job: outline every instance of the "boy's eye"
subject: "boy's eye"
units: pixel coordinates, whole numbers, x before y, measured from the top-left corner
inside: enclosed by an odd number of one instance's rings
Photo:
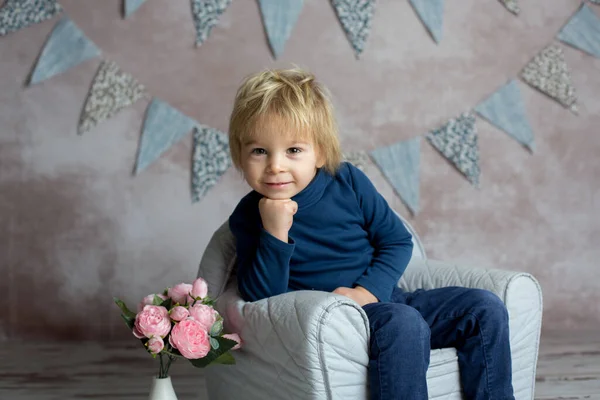
[[[292,154],[297,154],[301,152],[302,150],[300,148],[294,147],[289,149],[288,148],[288,152]]]
[[[261,155],[266,154],[266,150],[262,148],[256,148],[252,149],[251,153],[257,155]]]

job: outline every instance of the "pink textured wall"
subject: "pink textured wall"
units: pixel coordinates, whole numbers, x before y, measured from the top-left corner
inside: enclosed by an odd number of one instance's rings
[[[57,18],[0,38],[0,291],[8,301],[0,309],[0,337],[38,337],[107,339],[127,334],[110,297],[116,294],[131,302],[158,288],[192,278],[212,232],[228,217],[239,197],[248,190],[237,173],[231,169],[199,205],[190,204],[191,134],[135,179],[131,175],[147,100],[141,101],[81,137],[76,134],[76,126],[85,97],[100,60],[90,61],[30,89],[22,86]],[[419,135],[477,104],[518,72],[532,57],[548,43],[579,6],[579,0],[522,2],[519,18],[506,11],[497,0],[447,2],[442,43],[435,46],[407,1],[380,0],[368,44],[361,61],[357,61],[328,1],[308,0],[280,61],[272,61],[255,0],[234,1],[204,45],[195,49],[189,2],[148,0],[128,21],[120,17],[120,0],[61,0],[66,12],[102,50],[105,58],[113,60],[143,83],[150,92],[201,122],[226,131],[232,98],[242,77],[261,68],[297,64],[311,69],[334,93],[345,150],[369,150]],[[535,132],[538,151],[532,156],[502,132],[479,119],[482,189],[475,189],[429,145],[422,144],[421,214],[412,220],[432,258],[531,272],[541,281],[545,296],[544,328],[600,328],[600,285],[596,273],[600,250],[600,61],[573,49],[564,48],[580,101],[579,117],[520,82],[528,117]],[[407,211],[374,166],[367,172],[394,208],[406,216]]]

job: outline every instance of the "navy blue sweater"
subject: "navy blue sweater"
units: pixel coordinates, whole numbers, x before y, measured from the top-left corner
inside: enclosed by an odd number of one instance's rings
[[[362,171],[348,163],[343,163],[334,177],[321,168],[307,187],[292,199],[298,203],[298,211],[294,216],[288,243],[279,240],[263,229],[258,204],[262,196],[254,190],[242,199],[229,219],[229,226],[236,239],[237,263],[239,291],[246,301],[254,301],[295,290],[318,290],[330,292],[341,286],[348,287],[362,286],[382,301],[389,301],[393,289],[409,262],[412,252],[411,235]]]

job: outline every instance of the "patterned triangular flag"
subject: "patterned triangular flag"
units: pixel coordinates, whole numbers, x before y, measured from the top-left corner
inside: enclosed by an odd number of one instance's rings
[[[511,12],[516,15],[520,12],[520,9],[517,0],[498,0],[503,3],[506,8]]]
[[[534,139],[531,127],[527,119],[524,105],[518,85],[516,80],[513,79],[485,100],[475,107],[475,111],[494,125],[507,133],[533,152],[535,147]]]
[[[371,23],[375,8],[375,0],[332,0],[332,4],[340,22],[354,50],[357,58],[361,54],[364,49],[371,27]]]
[[[442,37],[443,26],[444,0],[410,0],[411,4],[433,38],[438,43],[441,41]]]
[[[590,0],[592,3],[600,5],[600,0]]]
[[[352,164],[361,170],[364,170],[366,166],[369,162],[369,156],[366,151],[354,151],[352,152],[344,152],[342,155],[342,159]]]
[[[445,157],[455,165],[459,171],[463,173],[466,177],[474,186],[479,187],[479,180],[480,174],[479,159],[478,138],[475,123],[476,121],[474,115],[470,112],[466,112],[456,118],[451,119],[447,124],[437,129],[430,132],[426,135],[427,140]]]
[[[95,44],[88,39],[85,35],[69,18],[65,16],[58,21],[43,49],[30,80],[30,84],[35,84],[64,72],[73,67],[85,61],[100,55],[101,53]]]
[[[58,4],[56,0],[6,0],[0,11],[0,37],[12,32],[17,31],[25,27],[50,19],[62,11],[62,7]]]
[[[200,46],[209,36],[212,29],[218,22],[220,15],[223,14],[231,2],[231,0],[191,0],[193,14],[196,30],[196,46]]]
[[[145,92],[144,86],[138,83],[132,76],[121,71],[117,64],[112,61],[103,61],[98,70],[91,87],[81,116],[78,130],[80,134],[86,132],[99,123],[110,118],[122,109],[133,104],[144,96]]]
[[[157,159],[167,150],[191,131],[198,123],[161,100],[154,98],[148,107],[144,124],[135,170],[136,174],[140,172]]]
[[[216,129],[204,126],[199,126],[194,128],[193,139],[194,144],[192,170],[192,199],[194,203],[200,201],[205,195],[218,181],[231,165],[231,159],[229,153],[228,139],[227,135]]]
[[[419,170],[420,162],[420,144],[421,138],[418,136],[413,139],[396,143],[390,146],[379,148],[371,152],[371,156],[381,171],[407,206],[414,216],[419,212],[419,202],[420,198],[419,191],[420,174]]]
[[[530,85],[559,102],[565,107],[577,113],[577,100],[574,88],[572,84],[570,72],[565,60],[563,51],[561,47],[555,44],[551,44],[534,57],[524,68],[521,74],[522,79]]]
[[[124,16],[127,17],[137,10],[146,0],[124,0]]]
[[[588,53],[600,59],[600,20],[592,10],[587,6],[584,3],[580,9],[561,30],[557,36],[560,40],[572,46]]]
[[[285,44],[289,37],[302,9],[304,0],[259,0],[260,7],[263,21],[273,54],[277,59],[283,52]]]

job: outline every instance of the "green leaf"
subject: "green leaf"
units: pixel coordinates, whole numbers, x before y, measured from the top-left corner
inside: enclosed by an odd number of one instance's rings
[[[119,299],[115,297],[114,296],[114,301],[121,310],[124,315],[129,318],[134,319],[135,319],[136,315],[137,314],[133,312],[128,309],[124,302]]]
[[[167,299],[163,301],[161,298],[161,303],[159,303],[159,305],[164,307],[168,310],[170,310],[172,305],[172,300],[171,298],[167,298]]]
[[[210,344],[212,348],[212,349],[217,350],[219,349],[219,343],[215,338],[211,337],[209,337]]]
[[[135,318],[129,318],[123,314],[121,314],[121,318],[122,317],[129,328],[131,330],[133,329],[135,322]]]
[[[221,320],[217,320],[212,326],[210,330],[210,336],[218,336],[222,333],[223,329],[223,321]]]
[[[219,358],[229,352],[238,342],[232,340],[221,337],[218,337],[213,339],[219,342],[219,348],[215,350],[211,349],[207,355],[204,358],[198,359],[189,360],[193,366],[200,368],[206,367],[212,363],[216,363]],[[225,357],[225,358],[217,363],[224,364],[231,364],[229,357]]]
[[[157,306],[161,305],[164,300],[157,295],[155,293],[154,296],[153,300],[152,305],[156,305]]]
[[[235,359],[231,353],[232,352],[227,352],[218,357],[217,359],[212,362],[212,364],[235,365],[236,363]]]

